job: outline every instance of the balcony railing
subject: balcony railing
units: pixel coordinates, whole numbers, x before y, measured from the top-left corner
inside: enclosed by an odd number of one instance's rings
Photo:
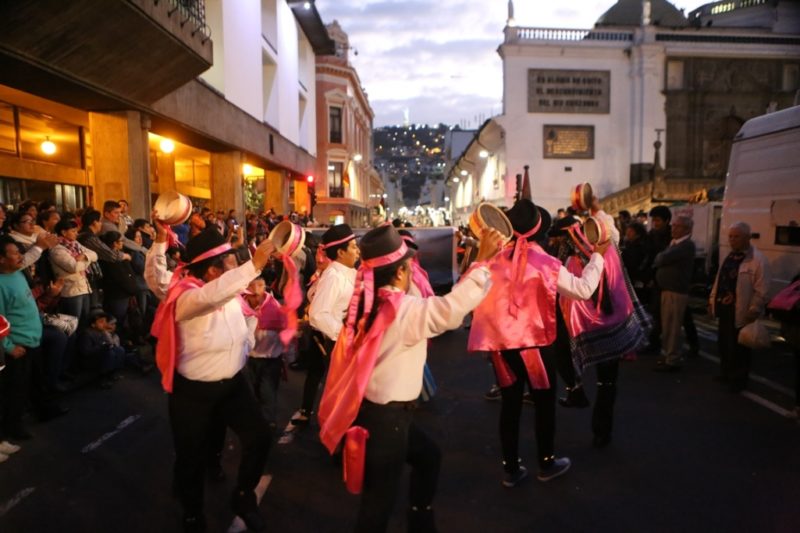
[[[512,43],[522,41],[569,41],[573,42],[588,41],[620,41],[624,42],[633,40],[633,32],[629,31],[615,31],[605,30],[583,29],[545,28],[521,27],[511,27],[506,29],[506,43]]]
[[[206,24],[205,11],[205,0],[166,0],[170,6],[168,12],[171,17],[177,11],[181,26],[188,22],[193,29],[193,33],[198,32],[202,34],[206,39],[211,37],[211,28]],[[155,4],[162,0],[154,0]]]
[[[344,188],[343,186],[336,187],[334,186],[330,186],[329,189],[329,197],[334,198],[343,198],[345,197]]]

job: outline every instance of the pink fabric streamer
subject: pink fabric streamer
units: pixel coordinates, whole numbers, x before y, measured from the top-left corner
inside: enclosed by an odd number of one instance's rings
[[[542,219],[540,218],[536,225],[530,230],[523,234],[513,231],[516,238],[512,261],[512,279],[517,285],[521,285],[524,279],[528,256],[528,238],[536,233],[541,225]],[[510,305],[509,309],[509,313],[512,317],[517,318],[519,309],[523,304],[522,302],[525,296],[521,291],[513,291],[509,301]]]
[[[421,266],[417,257],[415,256],[412,260],[411,266],[412,268],[412,281],[419,290],[422,298],[434,296],[434,292],[430,283],[428,274]]]
[[[538,348],[530,348],[519,351],[525,366],[529,380],[533,388],[538,390],[550,389],[550,382]],[[491,354],[491,360],[494,366],[498,384],[502,388],[506,388],[516,382],[517,377],[507,364],[500,351],[493,351]]]
[[[286,318],[286,327],[279,333],[279,337],[284,346],[287,346],[295,336],[298,326],[297,310],[302,302],[302,292],[300,287],[298,269],[290,255],[284,254],[282,260],[287,273],[287,283],[283,290],[284,304],[280,307]]]
[[[378,291],[378,311],[374,322],[368,331],[360,330],[352,342],[348,341],[346,328],[343,328],[331,355],[330,368],[319,408],[320,436],[321,441],[332,454],[348,429],[356,418],[367,386],[375,365],[384,333],[394,320],[398,312],[404,293],[383,288]]]
[[[156,347],[156,359],[157,365],[162,375],[162,387],[168,393],[172,393],[173,387],[174,373],[177,365],[178,337],[178,326],[175,316],[177,299],[185,292],[190,289],[202,287],[205,282],[193,276],[180,277],[173,275],[169,290],[166,299],[158,306],[150,333],[158,339]]]

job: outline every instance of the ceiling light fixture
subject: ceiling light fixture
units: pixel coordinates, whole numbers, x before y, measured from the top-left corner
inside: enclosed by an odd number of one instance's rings
[[[40,147],[43,153],[47,155],[53,155],[57,150],[56,144],[49,140],[49,136],[41,143]]]
[[[165,154],[169,154],[173,152],[175,148],[175,143],[169,139],[165,138],[160,141],[159,146],[160,150]]]

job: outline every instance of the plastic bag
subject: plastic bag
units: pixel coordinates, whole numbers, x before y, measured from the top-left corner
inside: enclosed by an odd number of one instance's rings
[[[744,326],[740,331],[738,337],[738,343],[753,349],[765,349],[771,347],[771,342],[769,333],[764,325],[759,319]]]

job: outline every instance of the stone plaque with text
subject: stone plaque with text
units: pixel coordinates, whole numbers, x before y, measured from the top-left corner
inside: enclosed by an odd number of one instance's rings
[[[548,159],[594,159],[594,126],[552,125],[543,125],[543,158]]]
[[[595,113],[608,114],[610,107],[609,99],[610,89],[610,71],[581,70],[528,69],[528,112],[535,113]]]

